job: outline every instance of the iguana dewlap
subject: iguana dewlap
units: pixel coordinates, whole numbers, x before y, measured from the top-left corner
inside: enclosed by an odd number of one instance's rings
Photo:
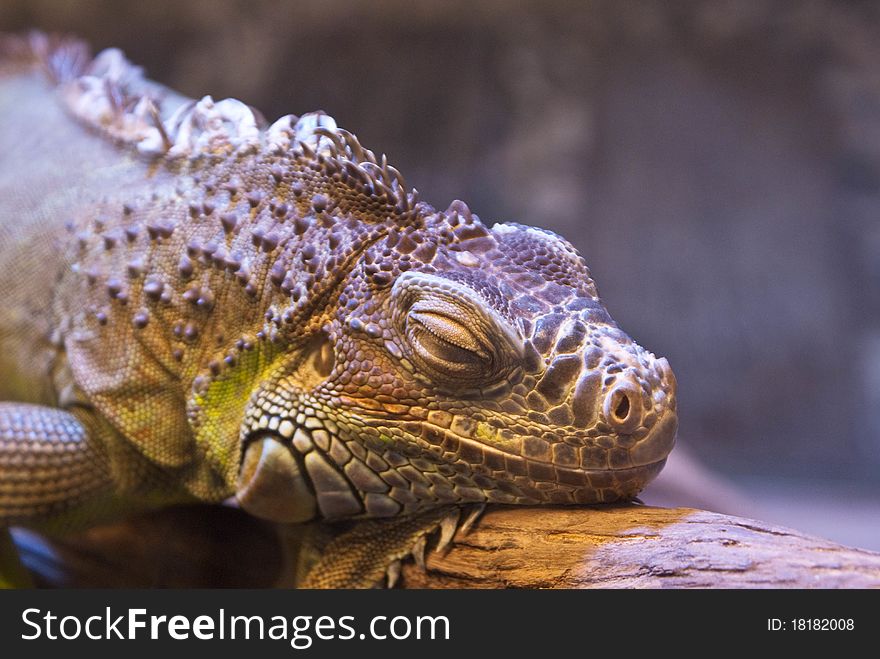
[[[37,36],[0,39],[0,289],[0,479],[0,524],[60,529],[133,509],[191,500],[218,502],[235,494],[246,511],[279,522],[350,518],[414,518],[421,513],[472,503],[597,503],[633,498],[660,470],[675,440],[675,379],[667,363],[635,344],[609,317],[583,259],[567,241],[548,231],[510,223],[487,227],[460,201],[439,212],[406,189],[401,174],[320,111],[265,124],[257,112],[237,100],[185,99],[148,80],[115,49],[90,58],[83,44]]]

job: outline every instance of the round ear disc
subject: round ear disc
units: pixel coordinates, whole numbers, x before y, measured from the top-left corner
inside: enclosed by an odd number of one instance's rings
[[[272,435],[263,435],[248,444],[239,474],[236,495],[241,507],[249,513],[261,518],[276,522],[295,523],[307,521],[315,517],[317,510],[317,504],[293,454]]]

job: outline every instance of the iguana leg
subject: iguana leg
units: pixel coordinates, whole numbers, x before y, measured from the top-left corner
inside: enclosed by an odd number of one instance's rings
[[[112,484],[105,457],[90,438],[87,429],[74,414],[58,409],[20,403],[0,402],[0,527],[28,523],[51,515],[108,491]]]
[[[411,557],[423,567],[426,548],[431,536],[440,533],[434,550],[441,551],[447,547],[458,529],[467,530],[483,510],[483,505],[462,507],[456,506],[436,509],[412,516],[394,518],[358,521],[349,529],[339,534],[322,549],[319,560],[310,567],[298,587],[305,588],[366,588],[386,586],[393,587],[399,577],[401,561]]]
[[[21,403],[0,402],[0,587],[24,587],[30,585],[30,579],[20,562],[6,526],[35,522],[109,491],[112,484],[104,456],[96,447],[82,422],[71,413],[58,409]]]

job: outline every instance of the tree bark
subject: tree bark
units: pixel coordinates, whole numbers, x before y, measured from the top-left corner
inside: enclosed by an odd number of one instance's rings
[[[458,534],[451,549],[444,555],[432,554],[427,561],[427,574],[412,565],[404,566],[403,575],[407,588],[742,588],[780,587],[857,588],[880,587],[880,554],[852,548],[758,521],[687,508],[658,508],[632,505],[589,508],[498,508],[486,514],[468,535]]]
[[[454,544],[444,553],[430,552],[425,573],[412,560],[403,565],[401,586],[412,588],[630,588],[880,587],[880,554],[847,547],[762,522],[692,509],[622,505],[598,507],[490,507],[469,533],[457,533]],[[275,584],[282,562],[272,529],[232,508],[199,506],[152,513],[118,524],[97,528],[50,543],[34,534],[19,531],[14,534],[26,566],[34,573],[37,583],[44,586],[175,587],[257,587]]]

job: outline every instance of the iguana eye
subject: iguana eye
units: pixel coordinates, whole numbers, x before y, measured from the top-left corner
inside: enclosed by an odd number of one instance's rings
[[[483,384],[501,377],[515,360],[521,343],[515,333],[474,291],[458,283],[427,274],[407,273],[397,280],[393,292],[395,324],[406,339],[407,356],[415,363],[419,372],[429,377],[439,384],[457,387]]]
[[[470,374],[478,375],[482,372],[491,372],[493,361],[491,346],[486,346],[473,331],[451,314],[455,313],[454,304],[440,300],[422,300],[414,304],[408,312],[406,324],[406,333],[410,344],[422,359],[430,363],[440,371],[452,375]],[[467,313],[462,308],[457,317],[466,319]]]

